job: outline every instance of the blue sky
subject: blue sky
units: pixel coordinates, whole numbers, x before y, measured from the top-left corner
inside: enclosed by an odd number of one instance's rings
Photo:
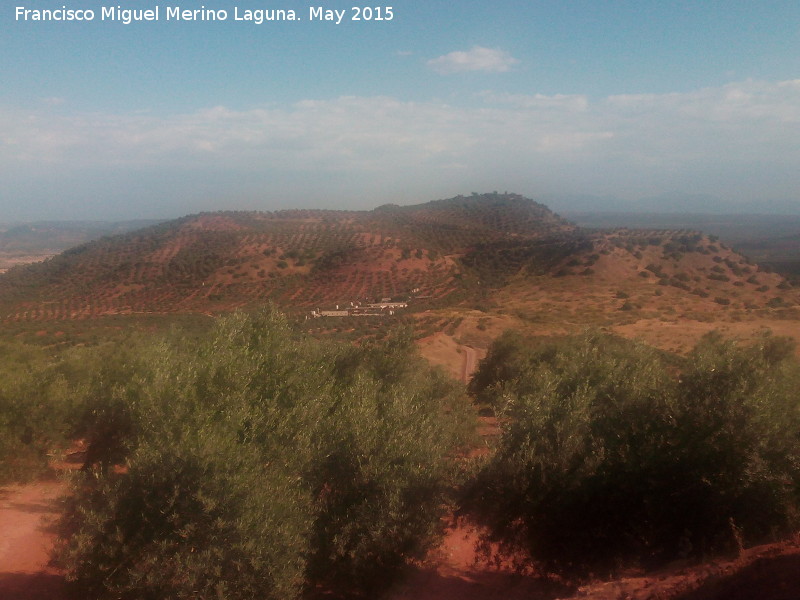
[[[710,195],[732,211],[757,203],[800,207],[800,3],[795,1],[477,2],[399,2],[358,6],[392,6],[392,21],[353,22],[353,2],[237,1],[170,2],[74,0],[16,0],[0,10],[0,221],[39,219],[106,219],[171,217],[204,210],[304,207],[369,208],[388,202],[412,203],[474,191],[506,190],[555,201],[558,209],[569,208],[569,198],[613,198],[635,210],[644,197],[696,197],[699,212]],[[94,22],[49,22],[16,20],[16,8],[95,10]],[[257,24],[233,20],[235,9],[294,9],[301,21]],[[125,24],[100,19],[101,6],[160,10],[160,21]],[[166,21],[168,6],[229,11],[227,21]],[[341,24],[308,21],[310,6],[346,11]]]

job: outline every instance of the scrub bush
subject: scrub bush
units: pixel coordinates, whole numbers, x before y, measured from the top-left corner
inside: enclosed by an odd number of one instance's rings
[[[663,355],[643,345],[599,334],[589,334],[535,349],[506,335],[493,347],[476,375],[475,393],[492,396],[503,430],[498,449],[466,491],[466,507],[490,530],[486,540],[500,543],[501,553],[526,556],[560,572],[609,572],[633,564],[652,566],[680,557],[699,556],[735,549],[790,530],[796,520],[800,487],[800,408],[796,394],[799,370],[789,343],[780,338],[766,338],[754,348],[741,348],[714,335],[704,339],[682,365],[668,364]],[[494,359],[503,354],[506,371],[499,371]]]
[[[76,348],[54,357],[46,351],[21,343],[2,342],[0,346],[0,453],[0,482],[29,480],[45,472],[48,468],[49,456],[55,454],[72,439],[76,421],[75,415],[81,411],[81,395],[76,392],[77,382],[85,380],[89,371],[87,365],[97,353],[94,349]]]
[[[284,317],[271,308],[254,315],[236,314],[222,319],[209,339],[191,345],[177,332],[167,340],[134,349],[136,372],[124,397],[133,434],[116,447],[124,458],[124,469],[93,469],[76,481],[76,493],[63,522],[59,558],[78,591],[91,598],[292,598],[315,586],[370,593],[390,581],[392,573],[412,559],[420,558],[436,539],[456,476],[452,455],[465,441],[474,421],[467,398],[441,375],[431,371],[413,351],[409,335],[397,334],[381,344],[359,348],[300,338],[291,333]]]

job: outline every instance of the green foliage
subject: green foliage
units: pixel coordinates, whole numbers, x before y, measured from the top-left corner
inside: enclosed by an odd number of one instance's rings
[[[129,407],[131,396],[138,385],[135,355],[129,350],[138,344],[139,335],[127,330],[164,328],[161,319],[108,317],[94,322],[89,330],[81,323],[59,323],[57,333],[43,332],[40,324],[31,325],[24,324],[6,325],[4,339],[0,340],[0,482],[30,479],[48,468],[48,456],[57,455],[77,437],[89,441],[89,461],[104,465],[119,461],[129,440],[135,438]],[[207,327],[207,323],[195,317],[173,318],[183,324],[187,343],[192,343]],[[98,343],[94,338],[115,340]]]
[[[409,560],[421,557],[435,539],[457,474],[449,457],[465,440],[473,419],[466,398],[443,376],[431,371],[413,351],[408,331],[360,348],[322,343],[292,335],[284,317],[270,308],[254,315],[236,314],[222,319],[208,340],[191,343],[178,331],[160,342],[133,347],[123,365],[110,363],[105,372],[125,374],[131,385],[117,388],[111,376],[101,378],[106,389],[115,390],[127,411],[106,462],[123,458],[127,473],[101,468],[85,473],[77,483],[75,499],[64,521],[60,560],[82,594],[94,598],[294,598],[308,585],[369,591],[389,581],[392,573]],[[110,414],[117,414],[116,396],[107,394]]]
[[[480,403],[493,405],[503,397],[498,390],[501,384],[518,379],[524,369],[528,347],[525,338],[518,332],[511,330],[507,330],[492,343],[485,358],[480,363],[469,383],[468,390]]]
[[[591,240],[582,234],[572,233],[558,236],[554,235],[542,240],[506,240],[476,244],[472,250],[464,255],[461,260],[462,264],[473,272],[482,282],[492,286],[499,286],[505,284],[508,278],[523,270],[532,274],[542,274],[548,272],[573,255],[590,251],[593,247]]]
[[[69,569],[69,577],[82,597],[101,598],[291,598],[297,594],[303,580],[303,558],[307,545],[306,529],[310,520],[310,509],[302,496],[295,479],[281,472],[281,468],[263,468],[257,454],[247,453],[222,431],[209,429],[190,431],[191,423],[185,423],[179,439],[167,438],[162,445],[146,441],[131,454],[128,472],[123,475],[88,473],[79,480],[63,526],[70,536],[62,541],[59,558]]]
[[[74,436],[77,416],[81,411],[82,396],[77,383],[88,376],[91,362],[97,354],[97,349],[77,348],[54,357],[46,350],[19,343],[2,343],[0,349],[3,359],[0,363],[0,481],[23,480],[34,477],[47,469],[48,455],[58,451]]]
[[[610,570],[633,563],[654,564],[680,557],[729,550],[741,542],[752,543],[790,529],[797,513],[800,484],[800,406],[795,396],[800,369],[792,356],[792,345],[782,338],[765,338],[759,346],[742,349],[713,335],[703,340],[675,376],[663,357],[648,347],[598,334],[590,334],[536,349],[506,335],[492,347],[472,386],[475,393],[492,396],[504,429],[496,453],[487,463],[467,493],[467,504],[505,553],[524,553],[554,569],[565,571]],[[507,369],[499,370],[496,360],[502,353]]]
[[[771,308],[776,308],[784,306],[785,302],[783,298],[779,297],[773,297],[768,301],[766,305]]]
[[[688,274],[684,272],[679,272],[674,275],[674,279],[685,283],[689,281],[691,279],[690,278]]]

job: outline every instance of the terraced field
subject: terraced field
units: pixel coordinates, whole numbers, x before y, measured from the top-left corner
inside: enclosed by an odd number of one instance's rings
[[[387,207],[365,212],[294,210],[274,213],[217,213],[192,216],[118,236],[109,237],[78,246],[36,265],[12,269],[0,282],[0,314],[6,321],[87,318],[105,314],[154,313],[226,310],[270,299],[289,309],[346,302],[366,298],[418,295],[433,300],[445,299],[460,288],[458,257],[474,246],[515,236],[536,237],[572,227],[540,205],[515,195],[499,195],[491,197],[459,198],[410,207]]]
[[[687,230],[633,230],[583,231],[533,201],[514,194],[489,194],[454,198],[405,207],[386,205],[371,211],[294,210],[277,212],[232,212],[199,214],[79,245],[38,264],[12,268],[0,278],[0,319],[11,322],[80,319],[119,314],[217,313],[272,300],[289,312],[379,298],[415,299],[416,304],[439,308],[464,302],[474,305],[489,297],[509,307],[538,297],[538,310],[556,310],[565,315],[581,310],[645,312],[660,304],[686,305],[686,312],[777,309],[793,307],[799,299],[789,283],[740,256],[713,237]]]

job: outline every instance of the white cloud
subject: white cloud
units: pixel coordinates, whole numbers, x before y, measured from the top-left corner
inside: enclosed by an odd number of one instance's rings
[[[503,50],[475,46],[467,51],[455,51],[431,60],[427,61],[427,65],[435,71],[441,74],[447,74],[472,71],[495,72],[507,72],[519,61]]]
[[[796,196],[800,183],[800,81],[746,81],[684,93],[619,95],[593,101],[582,95],[513,95],[485,92],[479,106],[459,106],[433,102],[408,102],[389,97],[344,97],[326,100],[306,100],[285,106],[235,110],[222,106],[178,115],[69,113],[43,106],[36,109],[0,109],[0,167],[7,199],[48,180],[65,198],[70,188],[56,177],[71,172],[94,184],[106,180],[106,172],[131,173],[144,182],[151,173],[176,173],[170,193],[184,185],[188,196],[198,184],[183,184],[178,174],[217,173],[217,180],[195,176],[217,194],[296,195],[312,206],[315,198],[329,198],[334,206],[361,197],[368,206],[390,200],[423,199],[474,189],[507,189],[533,194],[538,192],[612,194],[636,197],[676,189],[738,198]],[[80,196],[80,183],[73,183],[75,197]]]
[[[589,103],[587,96],[583,95],[572,95],[558,94],[549,96],[541,94],[528,95],[514,94],[500,94],[489,91],[485,91],[478,94],[488,103],[505,104],[530,109],[541,109],[564,110],[583,111],[587,110]]]

